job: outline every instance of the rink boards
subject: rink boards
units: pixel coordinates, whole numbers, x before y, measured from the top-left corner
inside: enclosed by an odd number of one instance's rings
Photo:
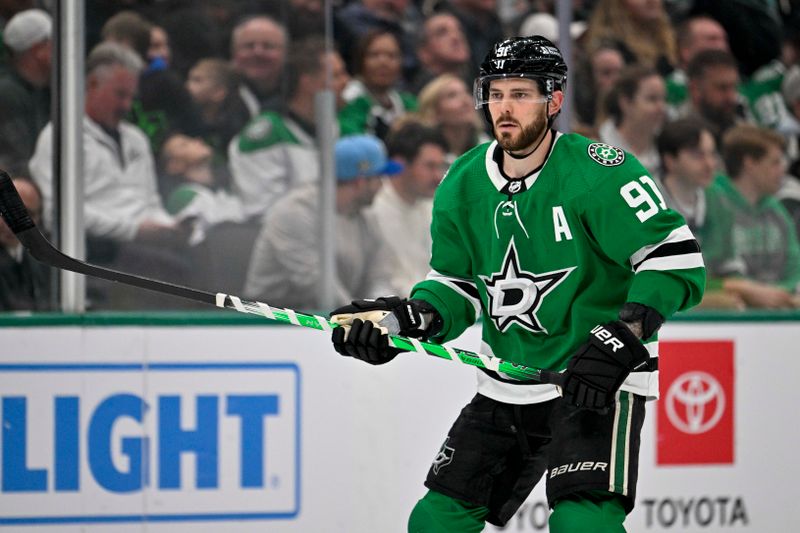
[[[422,481],[460,407],[475,393],[474,368],[418,355],[403,356],[388,366],[370,367],[334,354],[324,333],[288,326],[175,321],[104,320],[45,324],[33,320],[9,322],[0,329],[0,416],[4,425],[0,442],[0,531],[104,531],[112,525],[115,531],[322,531],[331,532],[404,531],[407,514],[424,491]],[[660,402],[650,404],[643,435],[637,506],[626,522],[629,531],[788,531],[800,528],[800,511],[789,496],[800,471],[795,452],[800,432],[792,418],[800,399],[796,376],[800,374],[798,322],[680,322],[671,323],[663,331]],[[508,531],[546,531],[547,510],[542,483],[504,530]],[[477,350],[477,328],[452,345]]]

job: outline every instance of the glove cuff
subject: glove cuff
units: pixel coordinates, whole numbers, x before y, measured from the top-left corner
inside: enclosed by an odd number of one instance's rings
[[[392,309],[400,325],[400,334],[407,336],[426,339],[433,336],[441,330],[442,324],[442,318],[436,309],[426,301],[418,299],[412,299],[410,300],[403,300],[401,304]]]

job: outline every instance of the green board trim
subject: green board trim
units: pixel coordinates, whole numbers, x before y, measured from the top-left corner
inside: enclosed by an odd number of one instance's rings
[[[9,327],[133,327],[150,326],[154,327],[239,326],[275,326],[284,324],[261,317],[230,311],[164,311],[142,312],[96,312],[81,314],[44,313],[28,314],[0,313],[0,328]],[[680,313],[671,318],[670,322],[692,323],[697,322],[725,322],[748,323],[775,322],[800,322],[800,310],[784,311],[710,311],[700,310],[686,313]],[[318,311],[313,313],[328,316],[325,312]]]

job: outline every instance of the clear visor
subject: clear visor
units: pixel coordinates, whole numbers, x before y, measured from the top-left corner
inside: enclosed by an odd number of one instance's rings
[[[506,101],[521,104],[537,104],[544,103],[552,99],[552,95],[541,95],[538,83],[538,78],[522,74],[497,74],[476,78],[473,87],[473,93],[475,108],[480,110],[485,104],[500,103]],[[496,84],[491,83],[497,80],[508,80],[510,83]]]

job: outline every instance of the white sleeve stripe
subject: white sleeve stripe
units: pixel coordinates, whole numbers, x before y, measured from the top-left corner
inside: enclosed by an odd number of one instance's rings
[[[695,238],[688,226],[685,224],[674,230],[663,240],[657,243],[644,246],[633,254],[630,258],[630,265],[636,265],[642,261],[654,250],[660,246],[665,244],[690,240],[694,240]]]
[[[481,304],[479,299],[472,296],[458,286],[456,282],[471,285],[477,293],[477,288],[474,282],[461,278],[455,278],[444,275],[434,270],[431,270],[426,277],[426,279],[440,283],[446,286],[470,302],[474,309],[476,319],[480,314]]]
[[[703,259],[701,253],[693,253],[677,256],[673,256],[657,257],[647,260],[640,264],[636,273],[648,270],[655,271],[680,270],[704,267]]]

